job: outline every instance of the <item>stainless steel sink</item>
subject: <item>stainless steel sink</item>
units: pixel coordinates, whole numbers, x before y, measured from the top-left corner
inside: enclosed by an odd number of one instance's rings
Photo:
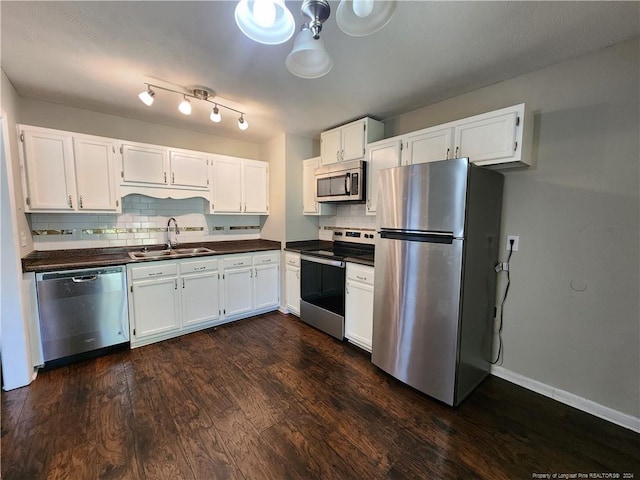
[[[205,247],[198,247],[196,248],[180,248],[173,250],[179,255],[194,255],[206,253],[215,253],[215,251]]]
[[[129,252],[130,257],[135,260],[144,259],[169,258],[215,253],[215,251],[205,247],[198,247],[194,248],[183,248],[159,250],[139,251]]]

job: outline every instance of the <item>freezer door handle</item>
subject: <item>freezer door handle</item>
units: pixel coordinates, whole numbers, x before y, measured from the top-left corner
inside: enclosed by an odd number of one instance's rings
[[[424,242],[431,243],[452,244],[454,239],[453,235],[449,233],[420,232],[402,231],[397,231],[381,230],[379,233],[381,239],[387,239],[409,241]]]

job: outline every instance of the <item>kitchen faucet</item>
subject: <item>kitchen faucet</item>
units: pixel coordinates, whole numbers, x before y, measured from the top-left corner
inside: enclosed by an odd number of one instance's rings
[[[167,227],[167,247],[168,249],[172,249],[173,247],[178,245],[177,236],[174,242],[171,241],[171,234],[170,225],[173,220],[175,227],[175,232],[176,236],[181,233],[180,232],[176,219],[172,217],[168,220]]]

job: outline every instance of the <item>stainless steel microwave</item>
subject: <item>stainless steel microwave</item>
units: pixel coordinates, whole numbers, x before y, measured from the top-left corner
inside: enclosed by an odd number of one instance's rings
[[[316,202],[340,202],[361,203],[365,203],[365,184],[366,162],[362,161],[348,161],[321,167],[315,170],[316,192]]]

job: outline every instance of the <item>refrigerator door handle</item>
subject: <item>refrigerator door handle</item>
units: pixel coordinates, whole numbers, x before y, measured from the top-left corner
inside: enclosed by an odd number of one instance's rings
[[[382,230],[379,233],[381,239],[387,239],[407,241],[425,242],[432,243],[452,244],[455,238],[452,233],[428,232],[400,231]]]

